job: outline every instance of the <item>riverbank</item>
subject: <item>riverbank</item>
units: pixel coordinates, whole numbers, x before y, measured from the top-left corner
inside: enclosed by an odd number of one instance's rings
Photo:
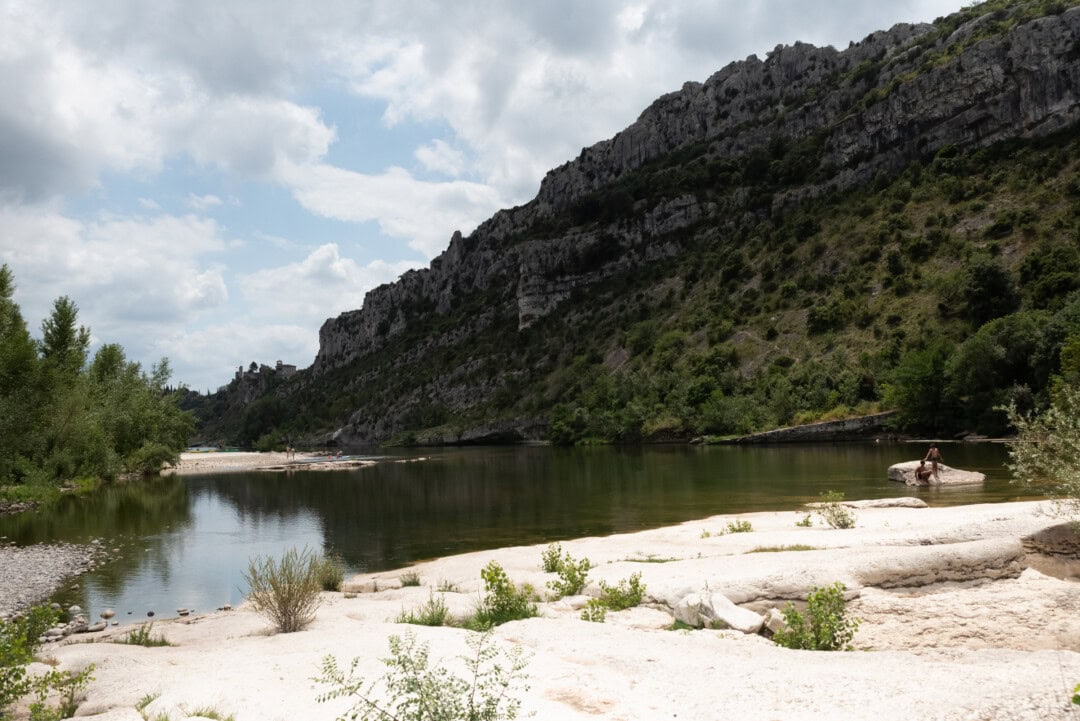
[[[41,544],[24,547],[19,547],[0,538],[0,616],[3,618],[45,600],[68,579],[93,569],[99,554],[98,544]]]
[[[372,465],[376,462],[370,459],[336,458],[331,454],[306,453],[288,454],[281,452],[185,452],[181,454],[179,462],[176,466],[164,470],[163,475],[175,474],[180,475],[242,471],[339,470],[344,468],[363,467]]]
[[[1080,676],[1080,589],[1074,548],[1042,531],[1057,524],[1045,502],[946,507],[855,507],[856,528],[796,527],[803,514],[783,512],[721,516],[648,531],[561,542],[566,553],[593,561],[587,594],[597,595],[599,580],[611,584],[640,572],[647,589],[642,607],[609,613],[603,625],[579,620],[582,598],[542,603],[541,617],[498,626],[494,636],[500,648],[523,647],[529,658],[523,708],[542,720],[621,719],[625,721],[743,719],[1038,719],[1073,719],[1066,702]],[[296,634],[273,634],[267,622],[247,608],[155,623],[153,630],[177,645],[158,649],[101,643],[53,645],[43,651],[69,670],[94,662],[96,675],[78,715],[109,713],[102,720],[140,719],[135,704],[153,696],[142,714],[180,719],[199,707],[234,715],[237,721],[334,718],[347,707],[343,701],[317,704],[318,687],[310,681],[327,653],[344,663],[359,656],[357,672],[371,681],[383,675],[388,636],[410,632],[431,647],[431,660],[450,664],[466,649],[467,630],[397,625],[395,617],[441,594],[453,614],[468,614],[482,588],[479,570],[493,559],[515,580],[543,589],[555,576],[540,569],[543,544],[464,554],[413,565],[422,585],[401,588],[401,571],[356,576],[345,584],[349,593],[326,593],[314,624]],[[851,653],[794,651],[778,647],[761,635],[728,630],[671,630],[674,614],[685,613],[692,593],[719,608],[718,592],[749,613],[765,613],[834,580],[846,583],[850,613],[862,619]],[[751,532],[727,532],[737,521],[751,524]]]

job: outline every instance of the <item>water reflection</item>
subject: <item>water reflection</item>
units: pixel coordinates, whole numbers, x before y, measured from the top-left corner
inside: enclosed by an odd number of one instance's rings
[[[888,464],[920,457],[926,448],[894,444],[840,444],[809,446],[692,448],[683,446],[624,449],[476,448],[427,453],[428,460],[394,459],[369,468],[331,472],[241,473],[196,476],[109,487],[90,499],[68,499],[53,512],[0,519],[0,533],[22,544],[46,541],[104,538],[113,560],[82,579],[78,590],[65,592],[61,600],[93,609],[114,606],[122,619],[142,618],[147,609],[170,615],[179,605],[203,610],[241,600],[241,575],[251,555],[277,555],[292,545],[339,552],[353,571],[396,568],[417,560],[466,551],[642,529],[718,514],[797,508],[826,490],[843,490],[850,499],[918,494],[934,505],[1010,500],[1018,497],[1003,469],[1005,450],[997,445],[955,445],[942,448],[947,464],[989,473],[990,479],[982,488],[915,490],[884,480]]]

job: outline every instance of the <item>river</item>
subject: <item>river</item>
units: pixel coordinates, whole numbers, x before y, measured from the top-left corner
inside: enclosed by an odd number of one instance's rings
[[[947,465],[986,473],[989,478],[981,488],[914,489],[886,481],[886,469],[892,463],[922,457],[925,445],[849,443],[817,445],[599,448],[512,447],[403,451],[367,468],[340,471],[240,472],[166,478],[108,486],[89,498],[67,498],[51,511],[0,518],[0,538],[20,544],[100,539],[111,559],[58,593],[56,601],[80,604],[94,619],[102,608],[115,608],[120,622],[143,621],[148,611],[171,617],[180,606],[202,612],[243,599],[242,575],[252,555],[275,555],[293,545],[340,554],[351,572],[387,570],[428,558],[510,545],[544,543],[569,538],[640,530],[714,515],[790,509],[794,524],[798,507],[828,490],[843,491],[849,499],[917,495],[933,505],[1010,501],[1024,497],[1009,482],[1005,448],[997,444],[949,444],[942,447]]]

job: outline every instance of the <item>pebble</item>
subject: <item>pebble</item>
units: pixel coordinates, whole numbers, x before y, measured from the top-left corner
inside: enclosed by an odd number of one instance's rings
[[[38,544],[30,546],[0,546],[0,613],[13,613],[27,608],[46,599],[63,585],[71,577],[81,572],[92,559],[97,549],[91,545],[61,544]]]

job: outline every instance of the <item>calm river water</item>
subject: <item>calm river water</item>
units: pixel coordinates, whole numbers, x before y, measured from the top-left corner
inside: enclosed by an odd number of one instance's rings
[[[0,518],[0,536],[20,544],[101,539],[113,559],[56,596],[62,603],[78,603],[95,618],[102,608],[115,608],[120,621],[142,621],[148,611],[171,617],[180,606],[202,611],[242,600],[242,573],[252,555],[278,555],[292,545],[341,554],[352,572],[392,569],[420,560],[473,550],[645,529],[723,513],[795,509],[827,490],[842,490],[850,499],[918,495],[934,506],[1019,499],[1004,467],[1006,448],[996,444],[954,444],[941,447],[948,465],[988,473],[988,482],[980,488],[915,490],[885,480],[889,464],[921,457],[926,445],[868,443],[793,446],[596,448],[564,449],[541,447],[469,448],[403,453],[372,467],[338,472],[237,473],[176,477],[109,487],[89,499],[68,499],[52,512]],[[427,459],[409,463],[393,462],[422,456]]]

